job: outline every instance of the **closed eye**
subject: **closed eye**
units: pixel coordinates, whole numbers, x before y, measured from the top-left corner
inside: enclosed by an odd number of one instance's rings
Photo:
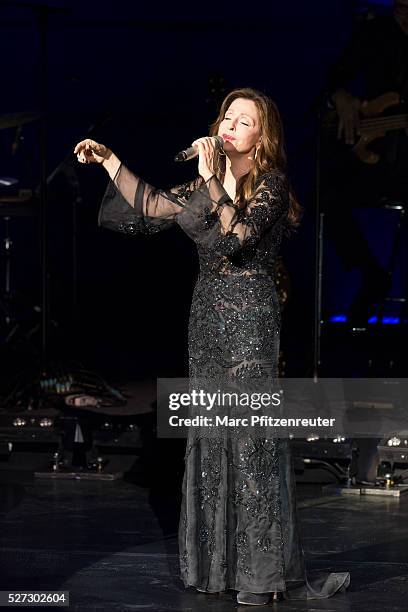
[[[246,126],[249,127],[249,123],[245,122],[246,121],[241,121],[241,125],[242,124]],[[225,117],[224,120],[230,120],[233,118],[229,117]]]

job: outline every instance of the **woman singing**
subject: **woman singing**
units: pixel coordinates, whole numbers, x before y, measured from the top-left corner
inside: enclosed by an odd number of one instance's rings
[[[301,209],[288,185],[281,118],[275,103],[261,92],[246,88],[233,91],[226,96],[209,136],[194,141],[199,153],[198,178],[167,191],[155,189],[133,173],[105,146],[88,139],[77,144],[74,151],[81,163],[101,163],[111,178],[98,216],[100,225],[113,230],[133,234],[159,232],[177,223],[196,243],[200,262],[200,274],[194,289],[189,322],[189,380],[206,379],[225,383],[275,379],[277,375],[280,327],[280,311],[274,280],[275,265],[282,236],[298,225]],[[190,430],[187,441],[179,533],[179,546],[181,577],[185,585],[207,593],[237,590],[237,603],[261,606],[280,593],[288,597],[328,597],[349,584],[349,574],[330,574],[315,588],[307,581],[296,513],[294,475],[287,440],[267,439],[246,433],[242,435],[206,436]],[[222,151],[218,145],[213,135],[220,135],[224,142]]]

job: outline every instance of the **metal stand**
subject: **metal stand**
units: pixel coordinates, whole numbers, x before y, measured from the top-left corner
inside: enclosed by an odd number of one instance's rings
[[[315,166],[316,170],[315,175],[315,204],[316,208],[315,213],[316,224],[315,243],[315,273],[314,328],[313,374],[313,378],[316,383],[320,375],[321,361],[321,337],[322,315],[322,284],[323,262],[323,244],[324,214],[321,210],[321,177],[320,172],[321,166],[320,162],[321,156],[321,107],[319,106],[317,114],[317,137],[316,141]]]
[[[323,247],[324,225],[324,213],[318,211],[317,214],[316,240],[315,289],[315,309],[314,332],[314,353],[313,376],[316,383],[320,377],[321,359],[321,336],[323,320],[322,319],[322,292],[323,270]]]
[[[383,206],[383,208],[400,212],[392,246],[390,257],[387,268],[388,276],[391,282],[396,268],[398,253],[402,243],[402,235],[407,226],[407,217],[405,205],[402,203],[388,203]],[[386,302],[395,302],[400,303],[403,305],[401,313],[401,324],[407,313],[408,279],[405,280],[404,295],[399,297],[385,297],[378,305],[378,316],[377,320],[380,324],[383,316]]]
[[[13,241],[10,228],[12,217],[11,213],[2,215],[0,210],[0,214],[4,221],[5,230],[3,239],[4,251],[4,291],[0,296],[0,328],[4,324],[4,334],[2,339],[5,345],[9,344],[16,336],[23,338],[28,344],[32,344],[29,336],[32,331],[21,333],[21,318],[19,322],[17,311],[17,304],[24,304],[24,308],[29,312],[39,314],[41,309],[38,306],[25,304],[18,294],[12,289],[12,257]]]
[[[77,221],[78,217],[78,209],[80,209],[82,204],[82,197],[78,177],[75,166],[78,164],[71,149],[65,157],[52,172],[47,179],[48,187],[59,173],[64,175],[72,190],[72,247],[71,251],[72,255],[72,322],[73,332],[75,332],[78,316],[79,303],[78,290],[78,225]],[[93,133],[99,128],[103,127],[112,117],[111,112],[106,112],[88,127],[86,132],[88,137],[92,137]]]
[[[0,301],[0,306],[4,314],[4,319],[7,327],[9,327],[13,319],[12,318],[9,306],[11,295],[11,251],[13,243],[10,234],[10,216],[4,216],[5,228],[5,236],[3,241],[5,254],[5,283],[4,296],[2,301]]]
[[[71,415],[63,415],[58,419],[60,440],[58,450],[54,453],[52,461],[48,470],[35,472],[35,478],[62,479],[110,480],[116,480],[123,477],[123,471],[111,472],[105,470],[108,461],[101,456],[97,449],[93,436],[92,427],[79,417]]]

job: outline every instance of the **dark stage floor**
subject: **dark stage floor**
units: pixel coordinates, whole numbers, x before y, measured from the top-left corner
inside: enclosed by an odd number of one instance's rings
[[[193,590],[185,591],[178,577],[177,526],[179,491],[158,486],[148,489],[127,480],[108,482],[35,480],[28,470],[7,469],[4,463],[0,472],[0,517],[1,523],[0,590],[70,590],[72,610],[125,611],[129,610],[176,611],[205,610],[221,612],[237,609],[232,592],[222,596],[198,594]],[[377,612],[407,611],[408,607],[408,499],[327,497],[322,495],[320,484],[302,484],[297,487],[304,544],[310,570],[350,571],[352,581],[348,594],[319,602],[299,603],[280,602],[269,607],[284,610],[315,610]],[[245,610],[254,608],[241,606]]]

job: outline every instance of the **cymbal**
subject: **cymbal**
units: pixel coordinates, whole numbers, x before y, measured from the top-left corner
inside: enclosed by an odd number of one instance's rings
[[[0,129],[10,128],[17,127],[24,124],[40,119],[42,116],[42,114],[38,112],[31,112],[23,112],[10,114],[0,115]]]
[[[12,186],[18,184],[19,180],[13,177],[0,176],[0,186],[6,186],[4,187]]]

